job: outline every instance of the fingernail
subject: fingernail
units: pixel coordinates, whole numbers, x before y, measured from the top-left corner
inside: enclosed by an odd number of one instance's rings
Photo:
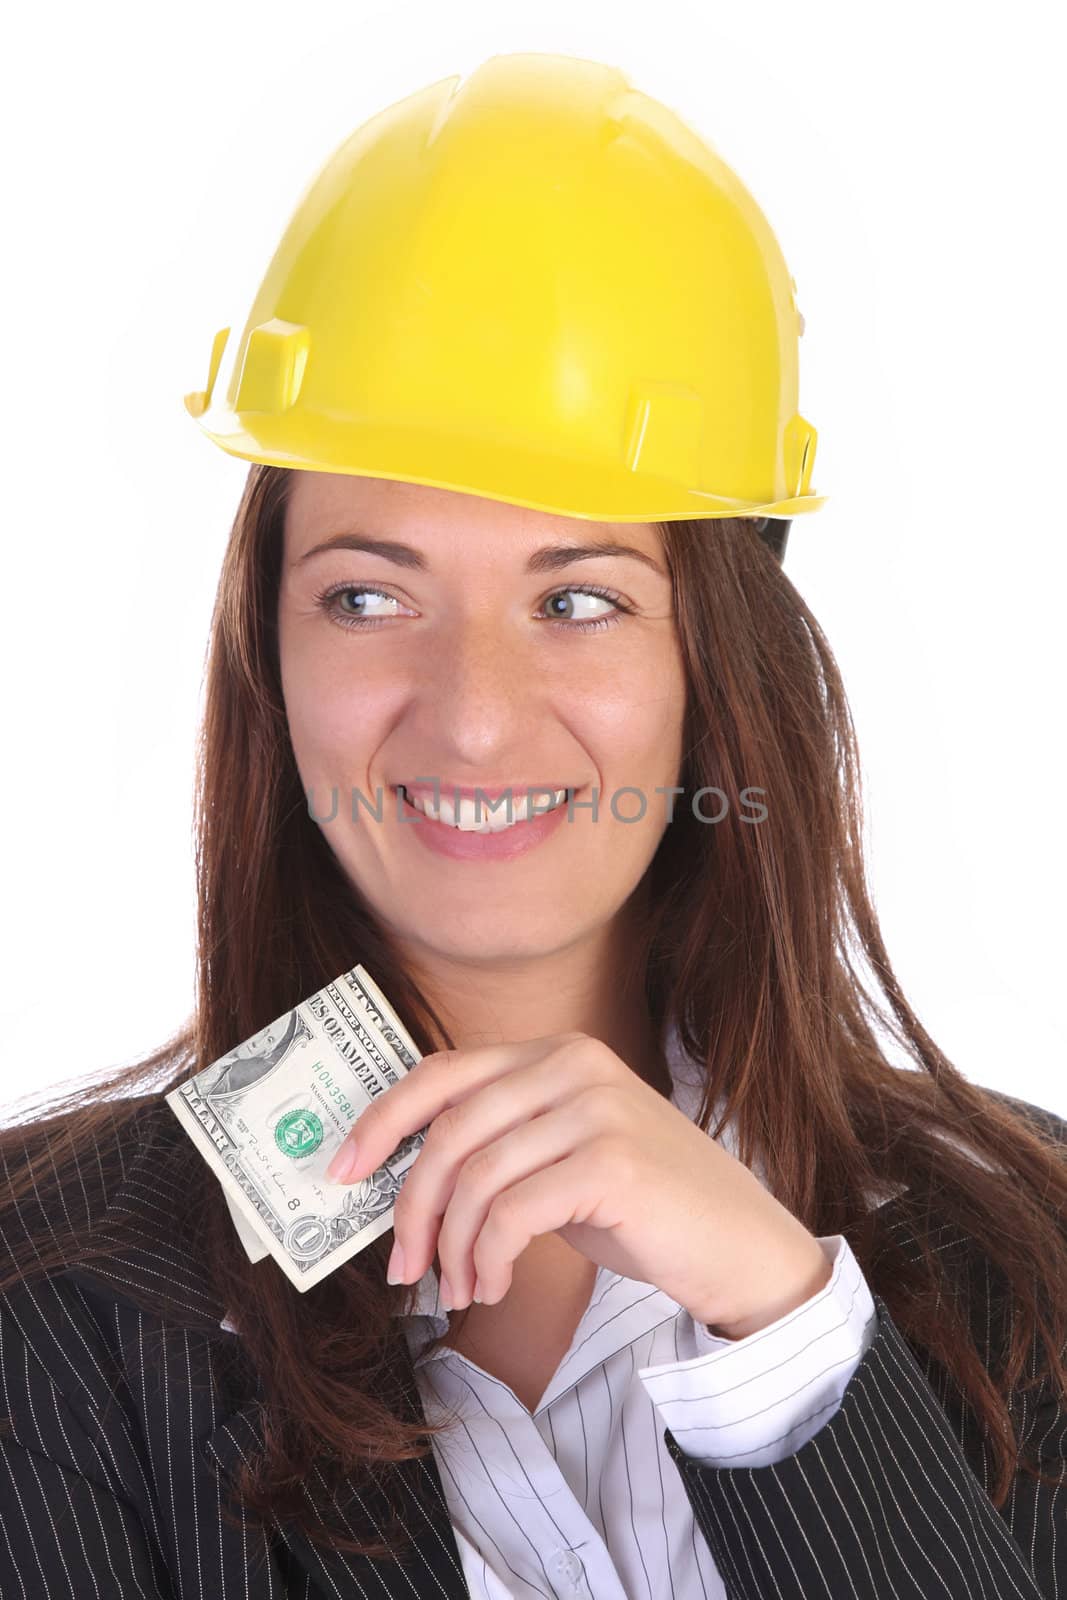
[[[395,1241],[387,1267],[387,1283],[394,1284],[402,1282],[404,1271],[404,1253],[399,1241]]]
[[[357,1155],[355,1145],[350,1141],[345,1141],[338,1149],[326,1170],[326,1177],[328,1181],[343,1183],[349,1179],[357,1164]]]
[[[446,1277],[443,1274],[440,1279],[439,1288],[439,1302],[443,1309],[448,1310],[453,1309],[453,1297],[451,1287]]]

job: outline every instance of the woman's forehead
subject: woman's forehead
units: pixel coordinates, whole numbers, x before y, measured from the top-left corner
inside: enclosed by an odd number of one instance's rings
[[[350,533],[376,539],[404,540],[428,553],[446,547],[458,553],[467,541],[479,541],[482,552],[490,539],[502,549],[515,548],[524,551],[543,545],[587,546],[613,542],[643,551],[654,558],[662,554],[662,540],[656,523],[620,523],[567,516],[446,488],[357,475],[301,471],[295,474],[285,511],[286,546],[291,561],[295,561],[320,542],[336,534]]]

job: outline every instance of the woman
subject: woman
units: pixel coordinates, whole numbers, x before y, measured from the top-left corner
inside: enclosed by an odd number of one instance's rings
[[[775,237],[737,177],[679,120],[598,63],[520,54],[424,89],[356,131],[307,190],[236,341],[216,337],[206,390],[186,402],[216,443],[252,464],[226,553],[213,629],[197,793],[200,988],[190,1024],[149,1059],[5,1134],[1,1594],[303,1595],[1052,1596],[1066,1585],[1067,1124],[969,1083],[928,1038],[895,981],[864,879],[855,741],[841,681],[822,631],[780,566],[790,519],[823,503],[810,491],[815,432],[796,410],[798,313]],[[359,1120],[336,1181],[368,1174],[416,1127],[431,1130],[396,1204],[394,1230],[305,1294],[243,1251],[215,1181],[161,1097],[357,961],[366,963],[425,1057]],[[563,808],[477,833],[451,785],[521,794],[543,784]],[[890,1064],[880,1028],[907,1054],[908,1069]]]

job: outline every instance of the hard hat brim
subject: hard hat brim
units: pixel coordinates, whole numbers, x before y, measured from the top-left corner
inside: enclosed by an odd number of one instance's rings
[[[790,518],[820,509],[829,497],[812,494],[754,499],[732,498],[685,487],[666,479],[629,473],[624,467],[593,466],[588,460],[516,448],[515,443],[445,434],[441,430],[347,422],[292,410],[284,415],[236,413],[212,406],[199,416],[194,405],[199,396],[187,396],[185,405],[205,434],[232,457],[289,469],[383,478],[465,493],[562,516],[616,522],[735,517]]]

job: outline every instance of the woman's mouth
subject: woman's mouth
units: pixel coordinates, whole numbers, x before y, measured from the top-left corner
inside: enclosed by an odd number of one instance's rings
[[[404,785],[398,785],[399,790],[408,808],[419,812],[430,820],[442,823],[466,833],[480,833],[499,832],[545,815],[566,802],[568,791],[565,787],[554,791],[532,787],[524,791],[507,791],[494,801],[481,795],[477,797],[461,796],[449,795],[440,788],[436,804],[434,797],[428,794],[410,795]]]
[[[476,813],[474,798],[460,797],[458,818],[454,798],[441,793],[439,807],[435,807],[430,796],[413,802],[402,785],[396,786],[404,804],[397,820],[402,828],[412,825],[420,843],[435,853],[453,859],[477,861],[508,861],[534,848],[554,834],[571,813],[568,795],[573,799],[581,791],[575,788],[541,792],[532,790],[532,806],[526,791],[506,793],[492,803],[479,796],[480,813]],[[548,811],[544,809],[551,799],[556,802]]]

